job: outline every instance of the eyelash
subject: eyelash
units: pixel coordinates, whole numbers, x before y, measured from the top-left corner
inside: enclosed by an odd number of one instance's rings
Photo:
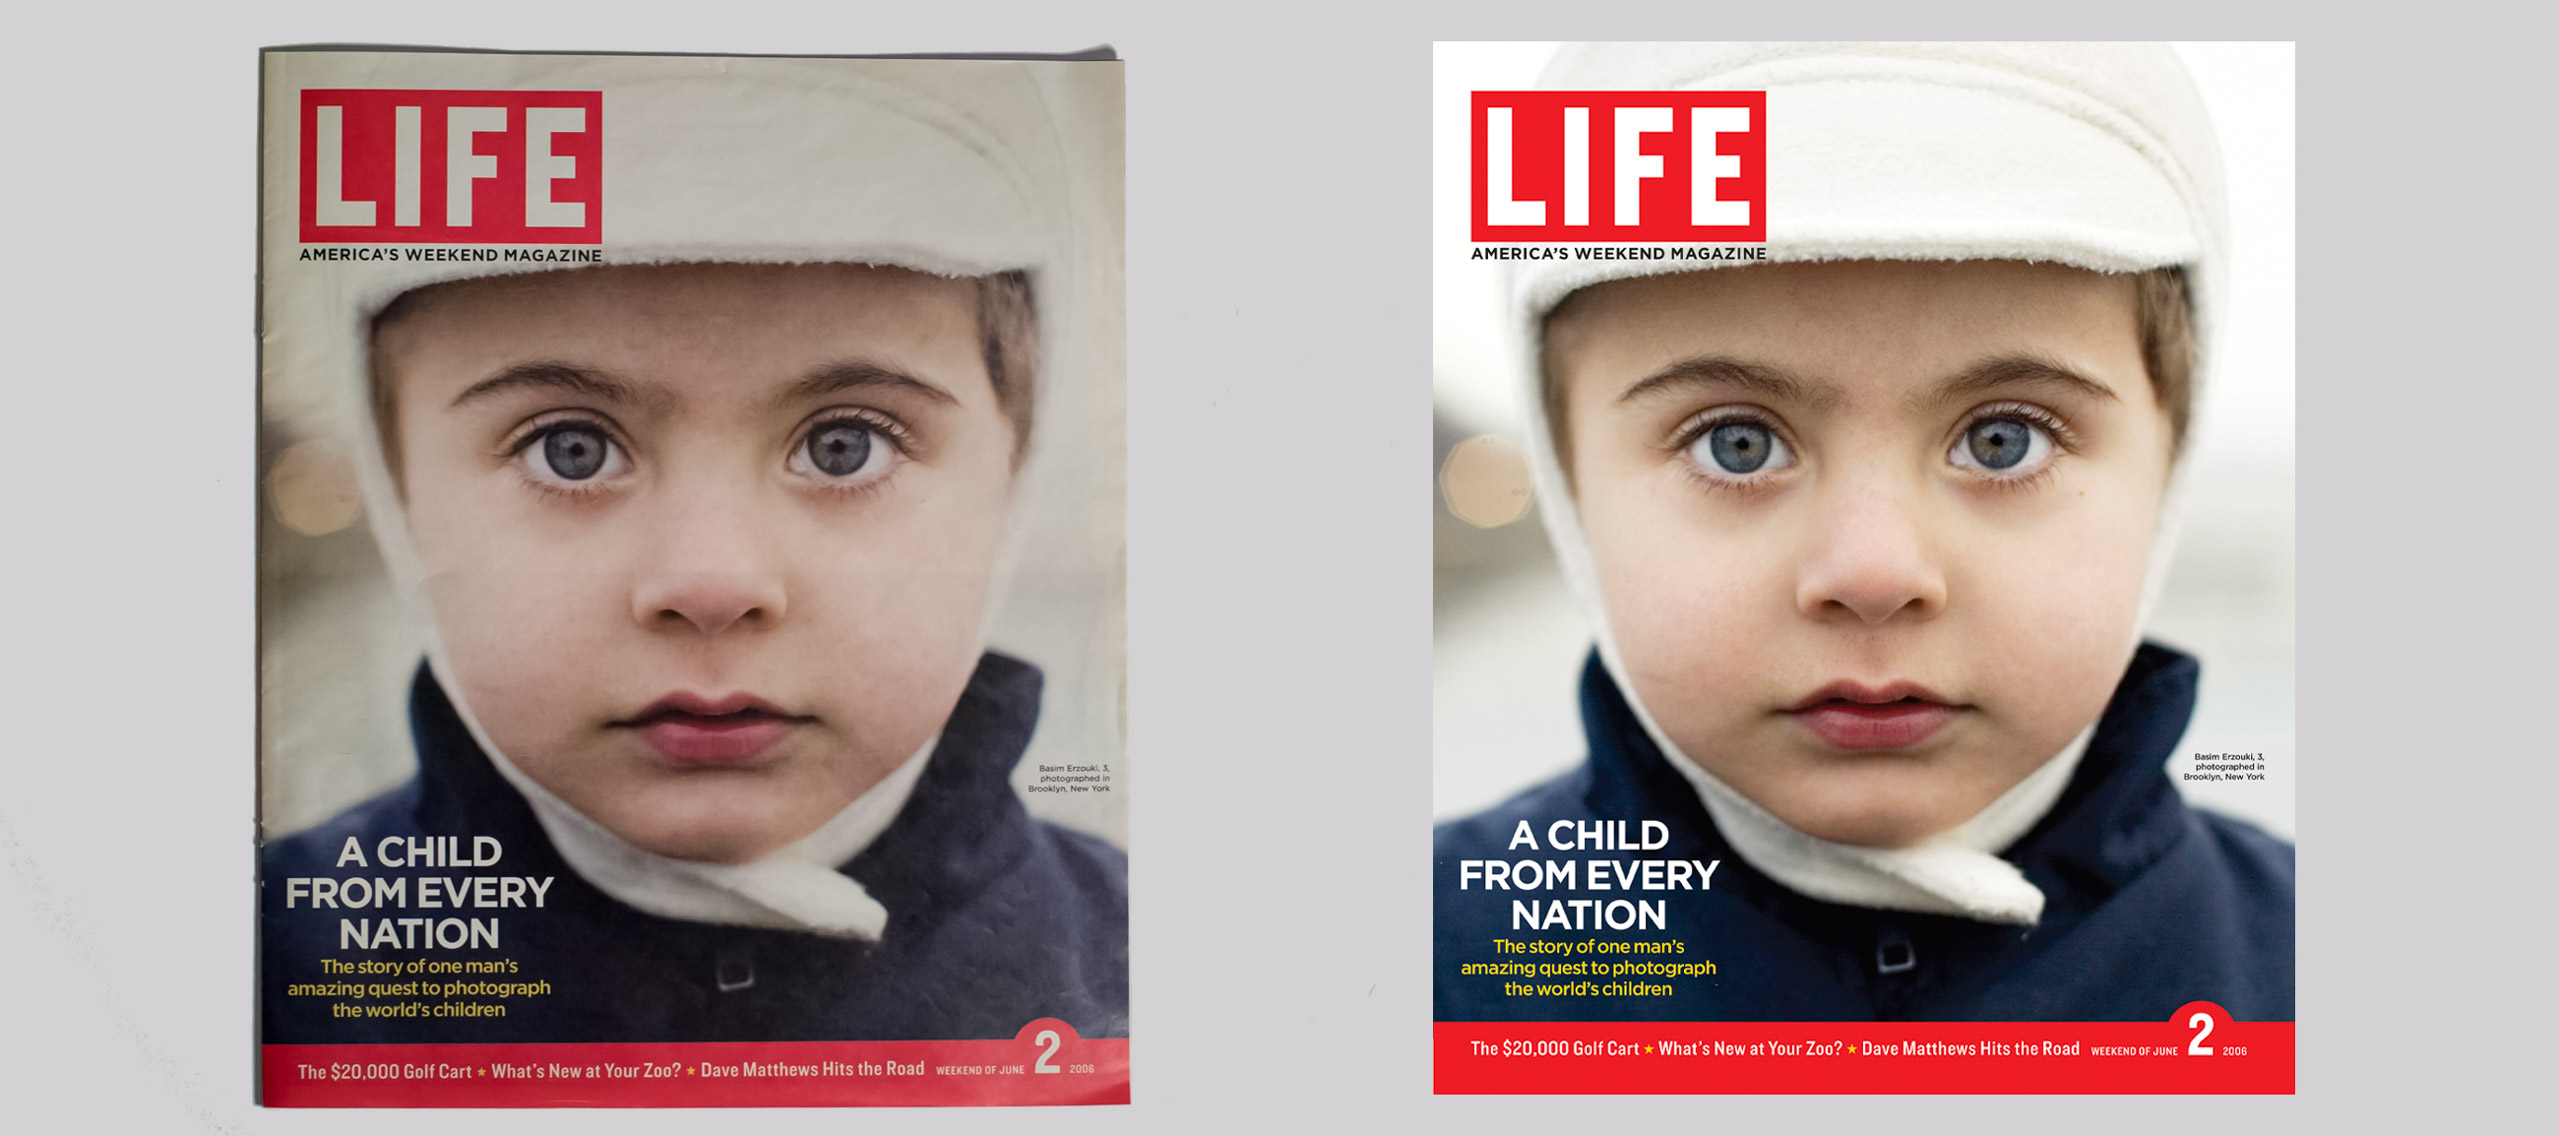
[[[1686,455],[1715,428],[1736,424],[1756,425],[1768,430],[1800,461],[1799,446],[1774,416],[1754,406],[1725,406],[1711,409],[1693,416],[1676,429],[1664,447],[1686,477],[1697,483],[1713,489],[1737,492],[1754,492],[1774,487],[1776,478],[1758,474],[1738,475],[1712,469]]]
[[[793,434],[791,443],[783,453],[786,469],[805,451],[813,435],[832,425],[848,423],[861,427],[889,446],[896,464],[877,475],[849,483],[827,478],[803,478],[804,482],[826,492],[851,495],[867,494],[878,490],[895,475],[898,467],[915,455],[915,439],[909,430],[893,417],[869,407],[839,406],[817,411]]]
[[[2053,477],[2061,454],[2080,453],[2080,440],[2066,421],[2044,408],[2025,403],[2003,402],[1977,408],[1968,414],[1956,428],[1944,448],[1948,450],[1961,443],[1973,427],[1987,420],[2014,419],[2026,421],[2047,434],[2058,454],[2046,460],[2035,471],[2018,475],[2006,475],[1993,471],[1966,470],[1985,485],[1998,490],[2024,490],[2042,485]]]
[[[620,450],[625,461],[630,460],[633,448],[621,430],[610,419],[592,412],[570,411],[550,411],[534,417],[500,447],[501,455],[514,466],[529,461],[528,452],[551,436],[570,428],[590,430],[605,436],[607,444]],[[600,478],[568,485],[541,479],[528,471],[519,471],[527,485],[544,494],[571,500],[590,497],[605,490],[610,481]]]

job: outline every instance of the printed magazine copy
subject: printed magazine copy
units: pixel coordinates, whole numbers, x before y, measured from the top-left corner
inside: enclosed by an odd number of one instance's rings
[[[299,1106],[939,1105],[1117,1103],[1129,1101],[1124,706],[1122,78],[1114,56],[860,59],[274,49],[262,57],[259,1014],[263,1102]]]
[[[2130,44],[1441,44],[1438,51],[1437,394],[1434,1083],[1444,1093],[2292,1092],[2294,1083],[2289,153],[2269,211],[2253,153],[2225,165],[2216,120],[2248,122],[2249,103],[2207,105],[2188,53]],[[2273,123],[2289,139],[2289,47],[2250,44],[2243,72],[2279,76]]]

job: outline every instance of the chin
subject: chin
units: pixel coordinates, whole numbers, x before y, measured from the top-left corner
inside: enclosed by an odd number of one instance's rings
[[[625,842],[645,852],[671,859],[712,864],[734,865],[753,861],[772,849],[728,833],[686,831],[674,833],[620,834]]]
[[[1874,803],[1850,800],[1781,809],[1762,804],[1780,819],[1808,835],[1834,843],[1887,849],[1913,846],[1960,824],[1964,817],[1950,819],[1908,808],[1907,802]]]
[[[770,818],[758,818],[757,824],[732,816],[695,815],[656,816],[641,822],[606,824],[607,829],[625,842],[645,852],[672,859],[715,864],[739,864],[753,861],[790,844],[796,837],[775,834]]]

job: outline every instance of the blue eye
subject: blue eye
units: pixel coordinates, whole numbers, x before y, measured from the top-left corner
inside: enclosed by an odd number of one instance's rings
[[[851,423],[838,422],[828,424],[811,433],[806,445],[810,461],[820,471],[833,477],[844,477],[856,473],[867,463],[872,446],[872,435],[868,430]]]
[[[629,470],[629,461],[623,450],[602,427],[582,421],[565,421],[544,428],[540,434],[520,451],[517,460],[526,473],[537,481],[559,487],[572,487],[619,475]]]
[[[555,474],[567,480],[584,480],[592,477],[603,468],[610,451],[610,442],[598,431],[569,428],[552,431],[545,435],[542,444],[543,458]]]
[[[829,484],[839,485],[866,482],[886,474],[895,460],[897,447],[884,426],[858,417],[825,418],[812,427],[790,454],[788,465],[793,473]]]
[[[2038,467],[2050,459],[2053,448],[2052,437],[2046,429],[2026,419],[2015,417],[1992,417],[1979,420],[1967,427],[1948,455],[1951,462],[1960,467],[1995,473],[2022,473]]]
[[[1794,456],[1774,428],[1761,422],[1742,420],[1723,422],[1710,427],[1688,447],[1690,459],[1709,472],[1737,476],[1790,467]]]

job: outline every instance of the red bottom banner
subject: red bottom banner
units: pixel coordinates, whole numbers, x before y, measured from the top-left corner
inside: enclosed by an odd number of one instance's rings
[[[941,1106],[1121,1104],[1130,1102],[1129,1044],[1126,1038],[1084,1039],[1057,1018],[1027,1024],[1013,1039],[903,1042],[758,1042],[265,1045],[262,1049],[263,1104],[286,1107],[412,1107]]]
[[[2118,1093],[2291,1094],[2295,1084],[2294,1022],[2238,1022],[2212,1002],[2191,1002],[2164,1023],[1871,1023],[1867,1022],[1759,1023],[1435,1023],[1434,1088],[1444,1094],[1859,1093]]]

